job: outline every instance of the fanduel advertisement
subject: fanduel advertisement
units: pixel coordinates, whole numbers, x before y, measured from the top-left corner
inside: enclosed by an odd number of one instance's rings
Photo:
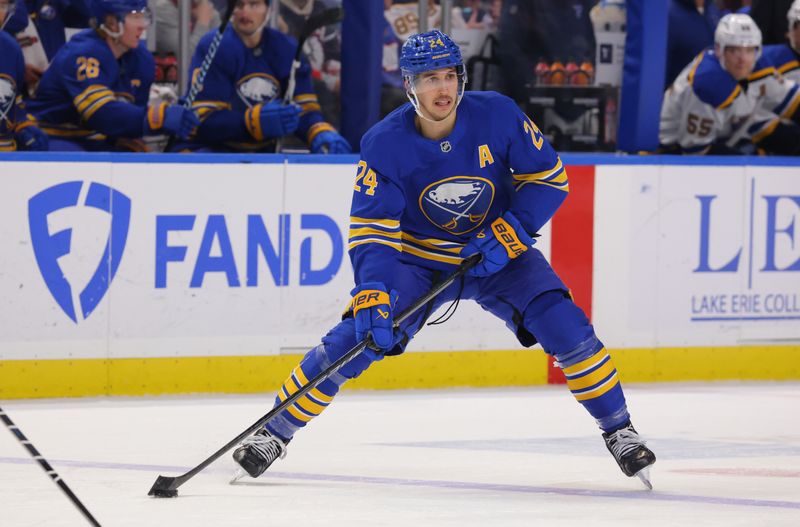
[[[0,237],[2,241],[0,289],[5,302],[0,303],[0,359],[31,358],[84,358],[297,353],[312,347],[340,319],[353,286],[352,269],[345,249],[355,165],[232,164],[4,163],[4,191],[0,196]],[[498,322],[482,315],[479,307],[469,305],[459,316],[482,331],[478,341],[455,326],[434,333],[421,341],[418,349],[450,350],[457,346],[514,346],[513,336]]]

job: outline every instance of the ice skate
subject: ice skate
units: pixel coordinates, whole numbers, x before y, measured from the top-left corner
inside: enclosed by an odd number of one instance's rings
[[[271,434],[265,428],[261,430],[242,441],[241,445],[234,451],[233,458],[239,466],[231,481],[233,484],[247,474],[254,478],[259,476],[277,459],[286,457],[286,443]]]
[[[627,426],[611,434],[604,433],[603,437],[607,447],[614,457],[622,471],[629,477],[637,476],[649,490],[653,489],[649,476],[649,467],[655,463],[656,458],[653,452],[645,446],[645,442],[636,431],[630,422]]]

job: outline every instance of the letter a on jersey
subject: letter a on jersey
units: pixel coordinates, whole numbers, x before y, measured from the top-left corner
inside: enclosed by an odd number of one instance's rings
[[[79,295],[79,307],[83,320],[88,317],[103,298],[118,269],[127,239],[131,208],[131,200],[120,192],[100,183],[90,183],[83,204],[79,202],[84,182],[74,181],[59,184],[42,191],[29,199],[29,223],[31,239],[35,257],[43,278],[50,292],[65,314],[76,323],[78,322],[72,294],[72,286],[66,278],[58,260],[71,252],[73,228],[64,229],[54,233],[50,233],[48,217],[54,212],[82,205],[106,212],[111,216],[109,235],[99,262],[93,274]]]

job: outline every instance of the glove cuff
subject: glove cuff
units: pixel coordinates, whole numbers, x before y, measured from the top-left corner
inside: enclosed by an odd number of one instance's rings
[[[522,228],[517,219],[508,211],[504,216],[498,217],[491,225],[492,232],[497,240],[502,244],[506,251],[509,258],[513,260],[528,250],[528,246],[524,242],[520,240],[516,230]]]
[[[168,104],[165,101],[157,105],[152,105],[148,107],[146,118],[148,127],[150,131],[160,130],[164,126],[165,115]]]
[[[352,298],[350,306],[353,311],[354,316],[362,309],[378,306],[385,306],[390,305],[390,297],[388,293],[384,291],[373,289],[366,289],[359,292]]]
[[[310,147],[313,143],[315,138],[321,133],[326,131],[330,131],[335,132],[335,128],[330,124],[324,121],[316,123],[310,127],[307,133],[307,142]]]
[[[245,126],[248,132],[256,141],[264,141],[264,135],[261,123],[260,115],[263,104],[259,103],[245,111]]]

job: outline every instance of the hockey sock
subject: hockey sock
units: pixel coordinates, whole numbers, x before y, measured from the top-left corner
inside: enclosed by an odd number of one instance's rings
[[[269,423],[266,428],[273,434],[285,441],[290,440],[296,431],[303,427],[315,417],[319,415],[332,401],[341,386],[347,379],[339,374],[335,373],[292,404]],[[299,365],[294,368],[289,376],[278,391],[275,401],[277,405],[296,392],[312,378],[318,374],[329,365],[323,346],[321,345],[308,352]]]
[[[618,376],[617,371],[610,356],[602,346],[599,351],[587,358],[569,366],[560,365],[567,381],[567,385],[573,395],[587,410],[596,420],[601,429],[607,433],[611,433],[625,426],[629,421],[629,414],[627,410],[624,394]]]

